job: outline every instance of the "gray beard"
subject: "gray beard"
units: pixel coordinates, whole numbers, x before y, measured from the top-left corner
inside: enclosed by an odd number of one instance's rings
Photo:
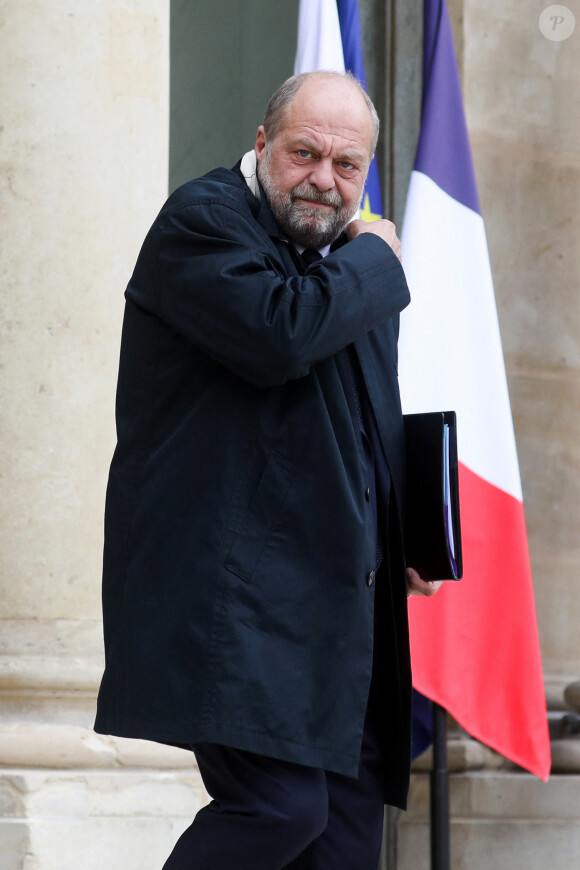
[[[288,193],[282,193],[277,189],[270,172],[270,159],[267,150],[258,168],[258,176],[263,188],[276,221],[281,230],[296,244],[308,249],[319,249],[332,243],[340,234],[351,220],[359,207],[362,194],[358,202],[349,209],[344,206],[342,198],[337,190],[322,191],[306,182],[296,186]],[[302,198],[332,206],[333,210],[328,212],[321,212],[317,207],[309,207],[307,203],[297,200]]]

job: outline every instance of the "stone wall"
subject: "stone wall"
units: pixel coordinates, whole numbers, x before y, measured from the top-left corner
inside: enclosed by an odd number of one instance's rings
[[[0,18],[2,50],[1,105],[1,180],[0,237],[2,241],[0,340],[1,385],[0,512],[0,865],[6,870],[123,866],[127,870],[160,867],[177,833],[204,800],[188,754],[130,741],[117,741],[92,734],[96,690],[103,665],[100,614],[100,582],[104,488],[114,441],[114,396],[124,289],[143,237],[167,192],[169,0],[100,0],[93,2],[6,0]]]
[[[450,777],[450,809],[451,815],[450,836],[451,870],[541,870],[548,867],[552,870],[571,870],[577,866],[580,852],[580,820],[578,816],[578,802],[580,794],[580,776],[554,776],[546,785],[530,775],[517,772],[480,770],[454,774]],[[426,775],[416,774],[411,783],[409,812],[401,816],[398,831],[398,870],[430,870],[430,852],[429,780]]]

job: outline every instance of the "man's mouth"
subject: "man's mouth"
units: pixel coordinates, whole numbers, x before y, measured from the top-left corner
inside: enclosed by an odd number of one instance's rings
[[[328,208],[333,209],[336,207],[331,204],[309,199],[303,197],[299,197],[295,200],[300,203],[303,203],[310,207],[321,208]]]

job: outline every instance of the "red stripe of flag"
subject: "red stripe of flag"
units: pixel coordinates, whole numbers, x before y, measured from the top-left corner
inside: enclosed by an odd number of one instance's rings
[[[464,578],[460,583],[447,583],[432,600],[410,599],[413,678],[416,688],[446,708],[467,731],[546,780],[550,769],[550,753],[543,687],[536,674],[541,673],[534,600],[529,593],[531,579],[523,505],[520,501],[502,491],[460,464],[460,495],[463,536]]]

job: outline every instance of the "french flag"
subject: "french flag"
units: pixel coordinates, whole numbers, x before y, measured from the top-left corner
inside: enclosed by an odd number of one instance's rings
[[[409,189],[402,234],[403,262],[413,301],[401,318],[399,350],[400,382],[404,413],[449,410],[457,412],[460,496],[464,573],[461,583],[448,582],[431,601],[412,597],[409,606],[414,687],[446,709],[470,734],[546,781],[550,768],[550,748],[541,660],[518,463],[485,231],[477,193],[448,12],[444,0],[424,0],[424,78],[421,134]]]

